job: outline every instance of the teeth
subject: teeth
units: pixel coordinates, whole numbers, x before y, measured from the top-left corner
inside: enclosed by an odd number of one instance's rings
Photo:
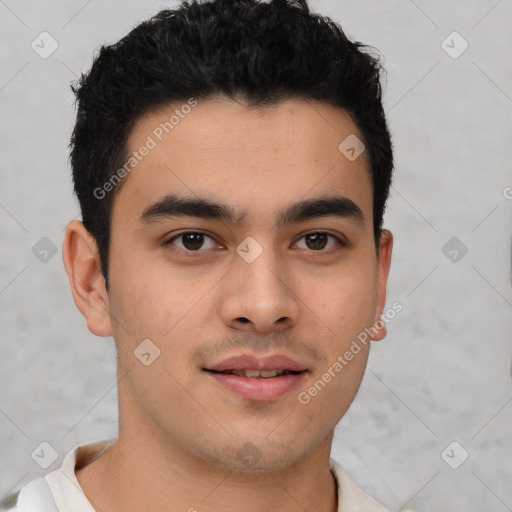
[[[255,378],[263,376],[261,375],[263,374],[259,372],[261,371],[253,370],[246,370],[241,372],[243,373],[243,376],[250,378]]]
[[[261,371],[255,370],[232,370],[232,374],[242,377],[251,378],[270,378],[275,377],[282,374],[287,374],[291,372],[284,370],[269,370],[265,371],[265,370]]]

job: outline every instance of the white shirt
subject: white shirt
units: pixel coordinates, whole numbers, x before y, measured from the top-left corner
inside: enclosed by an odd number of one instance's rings
[[[83,467],[87,463],[100,456],[112,443],[115,439],[110,440],[102,440],[78,445],[66,455],[60,468],[42,477],[34,479],[23,486],[19,493],[17,503],[13,508],[5,509],[11,512],[96,512],[81,488],[75,474],[75,468],[78,457],[79,467]],[[330,468],[337,482],[338,488],[338,512],[390,512],[368,495],[348,476],[334,459],[330,458]]]

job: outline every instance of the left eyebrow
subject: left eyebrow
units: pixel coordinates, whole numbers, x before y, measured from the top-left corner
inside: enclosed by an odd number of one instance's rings
[[[245,213],[240,214],[230,205],[220,203],[204,198],[193,198],[170,194],[153,204],[145,208],[139,220],[144,223],[150,223],[169,218],[185,216],[221,220],[234,225],[241,225],[247,217]],[[354,221],[362,226],[365,219],[361,208],[350,199],[344,196],[337,195],[303,200],[285,207],[277,215],[276,224],[279,229],[295,223],[315,218],[327,216],[333,216]]]

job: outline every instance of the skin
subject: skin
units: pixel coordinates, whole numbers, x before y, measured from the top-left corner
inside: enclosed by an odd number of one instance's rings
[[[115,192],[112,217],[108,293],[100,270],[96,244],[79,220],[68,223],[62,252],[75,303],[87,320],[89,330],[99,336],[113,336],[118,350],[119,438],[108,451],[76,473],[80,485],[96,509],[104,512],[149,510],[184,511],[194,508],[201,512],[337,511],[335,482],[328,466],[334,429],[354,399],[365,370],[370,343],[305,406],[297,401],[298,393],[308,389],[346,351],[360,332],[374,324],[383,312],[392,247],[392,234],[385,230],[376,249],[372,221],[372,186],[365,153],[351,162],[337,148],[350,133],[362,137],[348,114],[321,102],[291,99],[270,108],[250,110],[242,103],[219,97],[203,100],[133,169],[122,186]],[[261,355],[284,353],[305,364],[309,371],[300,387],[275,400],[251,401],[221,387],[201,368],[242,353]],[[244,223],[237,225],[220,220],[178,216],[147,223],[139,220],[144,210],[169,193],[206,198],[231,205],[239,213],[245,213]],[[327,215],[279,228],[276,224],[277,211],[293,202],[336,194],[349,198],[362,210],[364,221]],[[166,121],[179,104],[146,114],[136,123],[129,140],[129,152],[140,148],[158,124]],[[133,353],[143,339],[151,339],[161,354],[147,367]],[[250,235],[264,250],[253,263],[247,263],[235,250]],[[179,238],[165,245],[171,237],[189,230],[205,232],[203,244]],[[237,454],[248,442],[259,458],[250,468]],[[306,235],[323,231],[348,242],[346,246],[329,236],[314,245]],[[372,339],[381,340],[386,334],[384,326]]]

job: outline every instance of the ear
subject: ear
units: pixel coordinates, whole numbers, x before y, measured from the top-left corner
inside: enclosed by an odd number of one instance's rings
[[[74,301],[77,307],[87,320],[88,329],[97,336],[112,336],[112,331],[109,312],[108,296],[105,285],[105,280],[101,274],[99,256],[95,240],[80,221],[74,220],[69,222],[66,228],[62,254],[64,264],[69,280]]]
[[[377,304],[374,319],[374,324],[371,332],[377,331],[370,337],[375,341],[382,340],[387,334],[385,322],[380,319],[384,309],[386,298],[386,293],[387,281],[390,268],[393,242],[393,234],[388,230],[383,230],[381,234],[379,242],[377,266]]]

